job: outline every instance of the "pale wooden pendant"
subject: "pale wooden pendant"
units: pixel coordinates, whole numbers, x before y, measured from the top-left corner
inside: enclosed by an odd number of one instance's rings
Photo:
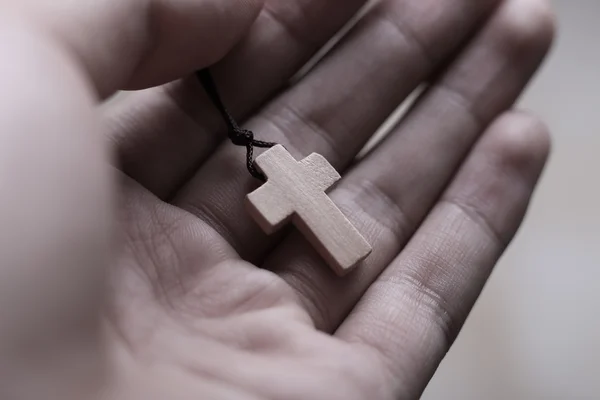
[[[261,187],[247,196],[247,204],[252,216],[267,234],[273,233],[291,220],[338,275],[346,274],[371,253],[372,249],[369,244],[326,194],[326,190],[341,178],[337,172],[322,155],[313,153],[298,163],[282,145],[276,145],[256,158],[255,165],[267,178],[267,182]]]

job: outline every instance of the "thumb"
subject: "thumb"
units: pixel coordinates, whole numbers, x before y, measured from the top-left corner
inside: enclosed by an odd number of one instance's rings
[[[209,65],[219,60],[236,44],[252,24],[262,8],[263,0],[122,0],[76,1],[60,0],[42,3],[38,0],[20,0],[14,4],[48,31],[76,57],[102,97],[108,96],[118,89],[136,89],[158,85],[190,74],[195,70]]]
[[[103,374],[102,347],[100,333],[100,311],[104,298],[104,276],[110,255],[110,235],[112,216],[112,190],[105,148],[95,107],[95,100],[68,56],[44,35],[13,18],[0,23],[0,51],[10,62],[0,64],[0,86],[5,94],[0,99],[0,222],[0,399],[60,399],[89,398],[90,388],[98,383]]]

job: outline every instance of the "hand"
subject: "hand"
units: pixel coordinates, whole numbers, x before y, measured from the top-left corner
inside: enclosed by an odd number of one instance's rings
[[[493,267],[518,229],[550,149],[547,130],[536,118],[511,108],[548,51],[553,32],[552,16],[545,0],[384,0],[377,2],[325,59],[286,85],[308,60],[364,4],[364,0],[265,0],[125,0],[41,2],[16,0],[4,9],[0,40],[2,62],[0,113],[2,264],[0,271],[0,398],[5,399],[80,399],[98,396],[128,399],[406,399],[419,397],[461,327]],[[345,177],[330,195],[373,246],[373,253],[353,274],[338,279],[294,229],[269,237],[262,233],[243,208],[243,197],[257,185],[244,168],[244,150],[226,141],[222,122],[195,78],[170,82],[220,60],[212,69],[227,106],[261,139],[282,143],[299,158],[315,151],[324,155]],[[378,146],[354,160],[379,126],[418,86],[428,85],[405,117]],[[103,101],[120,88],[144,89]]]

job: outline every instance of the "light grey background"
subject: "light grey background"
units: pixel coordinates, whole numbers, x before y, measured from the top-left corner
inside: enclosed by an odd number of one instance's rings
[[[543,118],[551,128],[554,140],[553,154],[524,225],[516,240],[496,269],[488,285],[454,346],[423,396],[425,400],[461,400],[600,399],[600,0],[554,0],[560,29],[555,46],[543,69],[522,99],[520,106],[532,110]]]

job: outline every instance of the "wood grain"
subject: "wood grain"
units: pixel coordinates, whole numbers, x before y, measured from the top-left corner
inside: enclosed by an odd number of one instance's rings
[[[247,205],[252,216],[267,234],[272,234],[290,221],[296,226],[337,274],[341,276],[349,272],[371,253],[372,249],[369,244],[327,195],[326,191],[341,178],[338,173],[323,156],[313,153],[298,163],[282,145],[277,145],[256,158],[256,166],[267,178],[267,182],[261,187],[247,196]]]

